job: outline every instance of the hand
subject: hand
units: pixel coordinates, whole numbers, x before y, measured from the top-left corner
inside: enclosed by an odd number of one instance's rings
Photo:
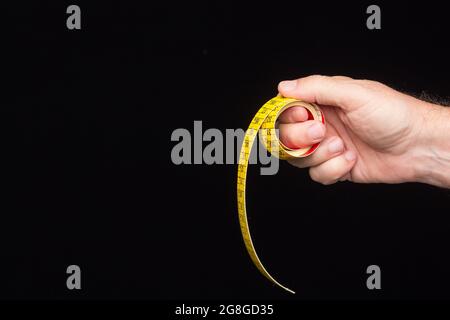
[[[326,185],[345,180],[362,183],[383,183],[424,182],[440,186],[450,187],[450,109],[422,101],[394,90],[380,83],[366,80],[356,80],[346,77],[310,76],[296,80],[280,82],[278,88],[281,95],[319,104],[325,115],[326,127],[318,121],[307,121],[307,111],[302,107],[294,107],[287,110],[279,117],[280,140],[288,147],[299,148],[321,142],[320,146],[311,156],[289,161],[299,168],[310,167],[310,175],[312,179]]]

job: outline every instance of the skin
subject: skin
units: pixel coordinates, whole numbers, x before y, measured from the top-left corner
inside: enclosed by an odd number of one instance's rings
[[[404,94],[378,82],[366,80],[357,80],[346,77],[331,77],[315,75],[295,80],[282,81],[277,88],[282,96],[296,98],[320,105],[325,115],[326,126],[317,121],[307,121],[307,111],[301,107],[287,109],[279,118],[280,139],[286,145],[292,148],[298,148],[312,145],[321,141],[320,147],[311,156],[290,161],[295,166],[309,169],[310,176],[315,181],[327,185],[346,180],[358,183],[391,183],[420,182],[450,189],[450,108],[432,104]]]

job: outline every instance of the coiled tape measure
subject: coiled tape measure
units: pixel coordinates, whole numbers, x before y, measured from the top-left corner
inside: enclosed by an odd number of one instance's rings
[[[263,145],[272,155],[284,160],[306,157],[312,154],[318,147],[319,143],[312,146],[300,149],[292,149],[285,146],[279,140],[276,131],[276,121],[280,114],[287,109],[296,106],[304,107],[308,112],[309,117],[308,120],[318,120],[325,124],[325,119],[323,113],[317,105],[312,103],[307,103],[296,99],[277,96],[270,100],[262,106],[252,120],[245,135],[240,153],[238,169],[237,188],[237,193],[238,211],[241,230],[244,242],[251,259],[260,272],[274,284],[294,294],[294,291],[284,286],[272,277],[263,265],[256,252],[250,233],[246,209],[246,203],[245,199],[247,170],[251,151],[258,132]]]

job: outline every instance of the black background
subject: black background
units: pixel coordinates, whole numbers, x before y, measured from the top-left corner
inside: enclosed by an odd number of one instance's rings
[[[378,80],[403,91],[420,94],[422,90],[442,97],[449,96],[449,12],[442,4],[405,2],[381,3],[382,30],[370,31],[366,27],[368,1],[360,3],[309,1],[257,3],[197,1],[178,3],[33,1],[8,5],[1,15],[7,23],[3,38],[3,88],[1,110],[2,150],[0,236],[0,297],[6,299],[78,298],[161,299],[256,298],[282,299],[449,298],[450,192],[420,184],[391,185],[363,185],[344,183],[326,187],[310,181],[306,170],[300,170],[283,163],[277,176],[258,176],[256,166],[250,172],[248,206],[255,244],[265,265],[277,279],[298,292],[294,297],[267,282],[252,264],[244,248],[238,224],[235,191],[236,165],[174,165],[171,161],[171,134],[176,127],[193,131],[193,120],[202,120],[204,128],[245,128],[260,105],[275,95],[278,81],[314,74],[341,75]],[[72,32],[66,28],[66,7],[77,3],[82,9],[82,30]],[[82,269],[82,291],[66,290],[66,268],[75,263]],[[375,263],[382,269],[382,291],[366,290],[366,268]],[[268,191],[281,201],[271,204],[261,202]]]

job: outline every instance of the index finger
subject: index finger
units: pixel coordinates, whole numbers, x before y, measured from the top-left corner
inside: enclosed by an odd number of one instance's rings
[[[287,81],[283,81],[279,84],[278,89],[281,94],[286,97],[298,98],[307,102],[317,103],[321,105],[336,106],[348,111],[352,109],[357,105],[359,101],[362,101],[367,93],[362,86],[358,86],[356,80],[345,77],[334,77],[314,75],[295,80]]]

